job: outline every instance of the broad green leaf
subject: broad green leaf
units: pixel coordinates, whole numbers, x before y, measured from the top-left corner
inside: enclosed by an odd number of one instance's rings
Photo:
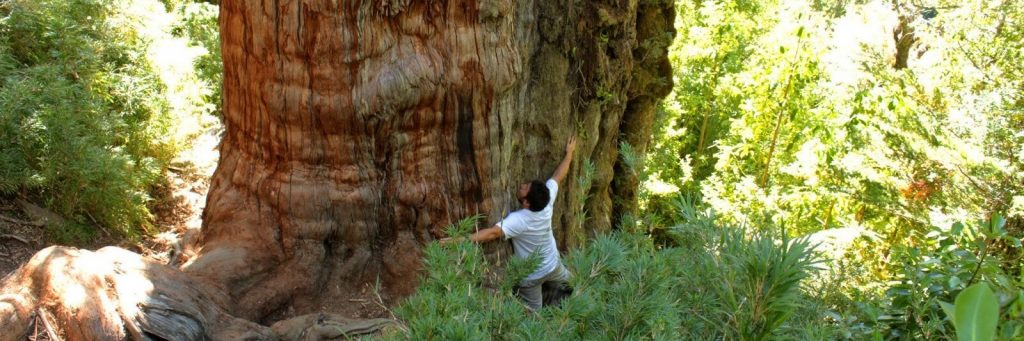
[[[994,235],[1000,235],[1006,232],[1004,229],[1006,221],[1005,217],[999,214],[996,214],[992,216],[990,223],[990,232]]]
[[[956,312],[955,307],[953,304],[946,302],[942,301],[938,301],[941,307],[951,321],[955,321]]]
[[[948,287],[950,290],[954,290],[960,288],[961,284],[961,282],[960,278],[955,276],[951,276],[948,281]]]
[[[951,231],[952,235],[957,236],[961,235],[964,229],[964,225],[960,222],[957,222],[952,225]]]
[[[955,312],[953,316],[953,322],[959,340],[986,341],[994,338],[998,321],[998,303],[993,293],[985,283],[976,283],[960,293],[955,300]]]

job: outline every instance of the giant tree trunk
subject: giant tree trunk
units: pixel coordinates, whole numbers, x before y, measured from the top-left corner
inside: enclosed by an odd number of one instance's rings
[[[618,159],[617,146],[624,140],[643,152],[648,141],[656,103],[672,87],[666,53],[673,34],[673,5],[631,1],[503,1],[493,0],[407,1],[252,0],[222,2],[220,22],[224,64],[224,113],[226,129],[221,147],[221,160],[212,180],[201,236],[193,247],[196,255],[182,266],[186,279],[203,285],[206,294],[225,298],[208,301],[229,315],[263,323],[320,311],[343,311],[353,293],[366,283],[379,280],[390,297],[401,297],[414,291],[422,245],[442,235],[442,226],[477,213],[487,216],[481,225],[491,225],[515,207],[513,192],[519,182],[548,177],[561,157],[565,140],[571,133],[582,136],[575,163],[591,160],[598,170],[590,188],[575,188],[576,166],[558,194],[554,230],[561,247],[571,249],[578,237],[612,229],[618,217],[633,207],[635,180],[625,175]],[[589,193],[589,221],[579,225],[578,198]],[[36,292],[47,283],[18,282]],[[495,254],[507,253],[507,246],[491,246]]]

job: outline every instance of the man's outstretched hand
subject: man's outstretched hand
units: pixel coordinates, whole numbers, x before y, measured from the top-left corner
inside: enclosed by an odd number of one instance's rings
[[[558,183],[562,183],[562,181],[566,175],[570,166],[576,146],[577,139],[576,139],[575,135],[571,135],[568,139],[565,149],[565,155],[563,159],[552,175],[552,179]]]

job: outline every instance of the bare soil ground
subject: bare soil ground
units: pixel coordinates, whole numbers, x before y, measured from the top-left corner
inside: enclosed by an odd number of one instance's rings
[[[23,213],[12,198],[0,198],[0,277],[4,277],[24,263],[39,250],[52,244],[52,238],[43,226],[30,222],[30,218]]]

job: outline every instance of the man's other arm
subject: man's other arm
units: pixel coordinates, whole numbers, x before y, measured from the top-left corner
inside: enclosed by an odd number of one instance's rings
[[[476,243],[484,243],[493,240],[501,238],[505,235],[504,234],[501,227],[496,225],[486,229],[480,230],[469,236],[470,240]]]
[[[568,141],[566,145],[565,154],[561,162],[554,172],[551,178],[560,184],[566,175],[570,166],[576,146],[576,140],[575,136],[570,136]]]
[[[500,226],[495,225],[495,226],[477,231],[467,238],[471,241],[480,244],[504,237],[504,233]],[[439,241],[442,245],[461,241],[463,238],[444,238]]]

